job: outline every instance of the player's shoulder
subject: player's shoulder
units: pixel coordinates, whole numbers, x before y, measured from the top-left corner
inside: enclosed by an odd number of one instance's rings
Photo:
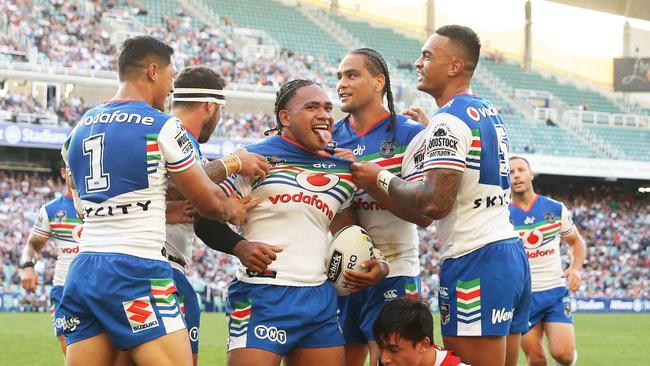
[[[553,207],[560,208],[564,205],[561,201],[554,199],[548,196],[542,195],[538,195],[537,198],[537,203],[544,204],[542,205]]]
[[[255,142],[253,142],[244,146],[245,149],[250,152],[266,156],[271,156],[278,153],[282,152],[282,138],[278,135],[274,135]]]
[[[401,114],[396,114],[396,123],[399,129],[405,130],[414,133],[414,134],[426,128],[422,123],[415,121],[409,117]]]

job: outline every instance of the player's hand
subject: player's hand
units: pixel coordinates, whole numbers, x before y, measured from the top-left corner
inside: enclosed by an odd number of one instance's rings
[[[242,166],[238,174],[245,177],[249,178],[253,178],[258,177],[262,179],[265,178],[269,171],[270,166],[266,159],[262,156],[254,153],[248,152],[245,148],[241,147],[236,149],[233,153],[235,155],[240,159]]]
[[[574,292],[578,290],[582,282],[580,272],[578,269],[573,268],[569,268],[564,271],[564,272],[562,276],[563,278],[567,278],[567,285],[570,291]]]
[[[379,173],[383,168],[373,163],[365,162],[357,162],[350,164],[351,175],[352,173],[352,179],[356,186],[362,189],[367,190],[377,186],[377,178]]]
[[[284,250],[279,247],[259,242],[253,242],[245,240],[241,240],[233,247],[233,254],[238,257],[242,264],[249,269],[256,272],[264,272],[273,261],[277,259],[276,253],[282,252]]]
[[[241,199],[235,196],[231,196],[228,201],[231,206],[231,213],[230,218],[228,221],[232,224],[238,226],[244,224],[246,220],[247,211],[262,202],[262,198],[255,198],[255,199],[250,196],[245,197]]]
[[[350,292],[356,292],[364,288],[374,286],[385,278],[389,274],[390,268],[387,262],[378,260],[377,258],[372,258],[366,261],[361,264],[361,267],[370,270],[367,272],[353,271],[349,269],[346,269],[343,274],[344,278],[344,284],[350,287]]]
[[[27,267],[22,270],[21,279],[21,285],[25,290],[29,291],[34,292],[38,277],[37,276],[33,267]]]
[[[428,126],[429,120],[429,119],[424,111],[420,108],[415,106],[411,106],[411,107],[404,110],[399,113],[406,116],[407,116],[412,119],[412,120],[417,121],[424,125],[425,127]]]
[[[356,161],[356,157],[350,149],[336,148],[334,150],[334,156],[347,160],[354,162]]]
[[[166,201],[166,224],[188,223],[192,223],[194,220],[194,214],[195,212],[194,208],[189,201],[183,200],[176,201]]]

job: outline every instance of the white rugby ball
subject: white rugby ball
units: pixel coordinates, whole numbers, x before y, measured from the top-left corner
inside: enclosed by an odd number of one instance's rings
[[[361,264],[371,258],[373,254],[373,240],[363,228],[355,225],[349,225],[340,230],[333,236],[329,247],[326,266],[326,274],[328,278],[333,284],[338,295],[341,296],[346,296],[350,294],[349,289],[344,283],[344,278],[343,273],[346,268],[355,271],[367,272],[367,269],[362,269]]]

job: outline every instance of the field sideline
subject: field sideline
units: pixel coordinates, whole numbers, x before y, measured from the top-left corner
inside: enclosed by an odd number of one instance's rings
[[[650,314],[577,314],[575,319],[577,331],[577,345],[579,353],[579,365],[650,365],[650,358],[647,348],[648,337],[650,336]],[[63,360],[50,326],[50,318],[48,313],[0,313],[0,343],[2,347],[0,354],[0,365],[7,366],[38,366],[63,365]],[[202,322],[199,365],[215,366],[225,365],[226,328],[224,315],[217,313],[203,313]],[[437,342],[441,341],[436,332]],[[521,360],[519,365],[526,365]]]

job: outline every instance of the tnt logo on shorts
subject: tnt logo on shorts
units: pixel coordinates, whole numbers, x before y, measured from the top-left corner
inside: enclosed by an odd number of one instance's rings
[[[159,326],[159,323],[153,308],[149,296],[145,296],[140,298],[123,302],[123,307],[130,324],[132,331],[135,333]]]

